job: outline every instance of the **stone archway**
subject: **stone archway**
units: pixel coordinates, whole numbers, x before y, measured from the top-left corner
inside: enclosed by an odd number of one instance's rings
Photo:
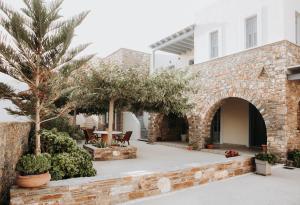
[[[262,117],[265,123],[267,135],[267,144],[270,145],[269,141],[272,141],[277,134],[278,129],[275,124],[270,123],[276,119],[275,115],[272,111],[262,99],[256,99],[255,96],[233,95],[224,95],[222,96],[217,96],[213,99],[212,99],[207,103],[201,103],[202,107],[198,107],[199,116],[192,115],[194,116],[192,117],[196,123],[191,123],[190,134],[191,143],[195,145],[200,149],[204,148],[206,141],[210,138],[211,130],[211,123],[215,114],[225,101],[226,99],[233,98],[244,100],[251,104],[258,110]],[[271,148],[273,147],[268,147]]]
[[[205,139],[206,143],[213,143],[222,146],[226,144],[231,145],[260,148],[262,144],[267,144],[267,134],[265,122],[264,118],[261,114],[259,110],[250,102],[240,98],[234,97],[230,97],[221,100],[212,107],[211,111],[207,117],[206,129],[208,132]]]

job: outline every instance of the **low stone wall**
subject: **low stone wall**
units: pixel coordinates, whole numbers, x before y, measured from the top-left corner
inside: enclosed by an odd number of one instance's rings
[[[4,203],[3,200],[7,197],[10,186],[14,183],[16,175],[15,169],[17,161],[22,154],[27,148],[28,142],[28,138],[30,130],[30,123],[22,123],[14,122],[12,123],[0,123],[0,183],[0,204]]]
[[[100,161],[118,160],[129,159],[133,159],[137,157],[137,148],[132,146],[123,147],[119,147],[115,146],[104,148],[98,148],[90,144],[87,144],[83,146],[92,156],[93,160]]]
[[[146,174],[140,174],[109,179],[104,179],[99,177],[75,179],[54,182],[50,182],[48,186],[38,189],[20,189],[15,187],[11,189],[11,205],[20,205],[24,204],[29,205],[39,205],[54,204],[58,205],[83,204],[92,204],[111,205],[121,203],[139,198],[141,198],[178,190],[215,181],[247,173],[253,171],[253,159],[248,157],[236,157],[227,162],[205,165],[194,165],[193,167],[181,169],[175,171],[163,172],[150,172]]]

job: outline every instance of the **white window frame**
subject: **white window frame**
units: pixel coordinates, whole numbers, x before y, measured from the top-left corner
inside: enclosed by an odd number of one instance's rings
[[[246,18],[244,22],[245,32],[244,37],[245,35],[245,47],[246,49],[250,49],[258,46],[259,42],[259,26],[258,15],[256,14]],[[252,45],[248,45],[248,32],[247,34],[248,29],[247,28],[247,24],[249,20],[253,19],[254,17],[256,20],[256,41],[254,44],[254,39],[251,40],[253,40]],[[253,32],[252,34],[254,34]]]
[[[300,13],[296,11],[295,16],[295,40],[296,44],[300,45]],[[299,30],[298,28],[299,26]]]
[[[220,34],[219,30],[215,30],[209,33],[210,50],[209,48],[210,55],[209,53],[209,55],[211,59],[216,58],[220,56]],[[213,40],[212,38],[213,34],[217,34],[217,40],[216,38],[217,47],[216,45],[217,51],[216,49],[217,53],[215,55],[213,52],[213,48],[212,41],[213,43],[212,39]]]

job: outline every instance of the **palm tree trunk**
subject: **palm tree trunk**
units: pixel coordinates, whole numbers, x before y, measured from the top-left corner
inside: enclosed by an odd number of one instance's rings
[[[112,141],[112,133],[113,129],[114,115],[114,104],[115,100],[113,99],[111,99],[109,103],[109,119],[108,134],[108,140],[107,144],[110,145],[111,145]]]

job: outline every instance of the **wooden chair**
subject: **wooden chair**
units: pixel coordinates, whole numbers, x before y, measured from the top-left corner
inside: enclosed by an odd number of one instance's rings
[[[93,133],[95,131],[92,129],[84,129],[83,132],[84,130],[85,138],[85,144],[87,144],[91,141],[93,140],[97,140],[97,136]]]
[[[115,137],[115,140],[119,142],[124,144],[126,141],[128,144],[129,145],[130,145],[130,141],[129,143],[132,134],[132,131],[128,131],[121,137]]]

